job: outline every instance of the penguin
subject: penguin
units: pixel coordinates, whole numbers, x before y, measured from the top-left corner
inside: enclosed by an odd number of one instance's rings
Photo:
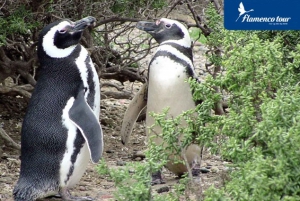
[[[92,200],[88,197],[72,197],[68,190],[78,182],[84,173],[90,158],[93,163],[97,163],[102,156],[103,148],[103,135],[101,125],[99,124],[100,102],[100,88],[98,75],[88,52],[79,42],[84,30],[95,23],[95,18],[90,16],[74,22],[67,19],[57,21],[50,24],[43,28],[39,35],[37,51],[38,57],[40,63],[38,80],[29,103],[27,109],[23,122],[21,132],[21,165],[19,178],[14,188],[13,193],[15,201],[32,201],[37,199],[59,194],[63,200]]]
[[[147,129],[155,123],[154,118],[149,115],[150,112],[158,113],[162,113],[163,109],[169,108],[168,114],[167,118],[174,118],[183,112],[195,108],[200,102],[193,100],[192,92],[187,79],[191,77],[198,81],[193,65],[192,44],[188,31],[184,25],[177,21],[165,18],[153,22],[149,22],[141,21],[137,23],[136,27],[150,34],[159,44],[159,46],[149,64],[148,77],[148,82],[140,90],[129,105],[125,113],[121,129],[121,139],[124,146],[128,143],[133,126],[133,122],[138,118],[139,112],[133,108],[137,106],[141,108],[147,107],[146,120],[146,133],[148,137],[154,136],[153,140],[158,145],[162,145],[162,139],[155,134],[162,133],[161,127],[157,126]],[[201,149],[197,144],[193,144],[180,154],[174,153],[168,153],[169,160],[165,167],[178,176],[181,176],[188,171],[187,164],[174,162],[174,158],[186,159],[191,168],[200,160]],[[180,126],[187,126],[186,122],[182,121]],[[146,93],[146,98],[142,95]],[[184,153],[185,157],[182,157]]]

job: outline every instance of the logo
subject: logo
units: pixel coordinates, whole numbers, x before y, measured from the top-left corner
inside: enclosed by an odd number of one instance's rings
[[[300,7],[300,1],[298,0],[241,0],[224,0],[224,25],[226,29],[233,30],[300,30],[300,17],[298,9],[296,9]]]
[[[246,11],[242,2],[240,2],[238,10],[240,13],[237,19],[236,18],[236,23],[237,21],[240,17],[246,13],[254,11],[255,10],[251,9],[248,11]]]

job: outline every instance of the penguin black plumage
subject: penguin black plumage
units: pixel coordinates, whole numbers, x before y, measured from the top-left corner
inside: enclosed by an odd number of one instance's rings
[[[75,22],[68,20],[62,20],[51,23],[42,30],[39,36],[38,47],[37,51],[40,64],[39,75],[38,79],[24,118],[21,134],[21,166],[19,179],[13,191],[15,201],[30,201],[59,193],[64,200],[85,200],[89,198],[72,198],[67,189],[73,186],[78,182],[85,171],[87,165],[90,158],[94,164],[99,161],[102,155],[103,147],[103,136],[101,127],[99,123],[100,103],[100,92],[99,79],[90,57],[86,49],[79,44],[84,29],[95,22],[95,17],[87,17]]]
[[[140,110],[132,109],[136,106],[142,110],[147,105],[146,122],[147,128],[146,130],[147,136],[156,135],[156,133],[161,133],[162,129],[158,126],[152,127],[152,132],[148,128],[154,124],[154,119],[149,114],[149,112],[160,113],[166,108],[169,108],[168,113],[169,118],[175,117],[185,111],[195,108],[198,103],[193,100],[191,88],[186,81],[190,77],[197,79],[194,71],[192,50],[191,45],[191,40],[188,31],[184,25],[174,20],[163,18],[154,22],[146,22],[142,21],[137,23],[136,27],[141,30],[146,31],[160,44],[149,64],[148,77],[148,83],[143,86],[130,104],[125,114],[123,121],[121,132],[123,145],[127,143],[132,130],[133,124],[139,114]],[[182,163],[177,163],[172,160],[175,157],[183,158],[176,153],[167,153],[170,160],[167,164],[166,167],[175,174],[179,176],[187,172],[187,166]],[[188,163],[191,166],[196,163],[200,158],[201,149],[198,145],[192,144],[181,154],[185,154]],[[159,137],[152,138],[156,144],[161,145],[163,140]],[[186,127],[186,122],[182,121],[181,125]],[[147,93],[147,101],[143,96]]]

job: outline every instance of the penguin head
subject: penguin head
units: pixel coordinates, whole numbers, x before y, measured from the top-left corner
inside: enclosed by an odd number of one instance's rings
[[[191,45],[191,40],[187,29],[184,25],[179,22],[178,21],[165,18],[161,18],[155,22],[151,22],[141,21],[136,24],[136,27],[141,30],[145,31],[151,35],[159,44],[161,44],[165,42],[174,42],[181,45],[185,47],[190,47]]]
[[[96,21],[94,17],[89,16],[80,20],[73,22],[67,19],[57,21],[50,24],[43,28],[39,36],[38,47],[38,55],[40,58],[46,55],[52,58],[61,58],[69,56],[73,51],[78,44],[81,38],[83,32],[85,28],[91,25]]]

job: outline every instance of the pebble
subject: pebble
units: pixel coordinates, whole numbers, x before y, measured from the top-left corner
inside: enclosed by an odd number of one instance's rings
[[[141,161],[143,159],[140,157],[135,157],[134,160],[137,161]]]
[[[86,191],[86,187],[84,186],[79,186],[79,190],[82,191]]]
[[[156,190],[157,192],[158,193],[169,192],[170,188],[168,186],[165,186],[161,187]]]
[[[126,165],[126,162],[124,161],[118,160],[116,163],[117,166],[122,166]]]
[[[212,166],[210,170],[212,171],[210,172],[217,173],[219,172],[219,168],[215,166]]]
[[[143,158],[145,158],[145,155],[143,151],[137,150],[139,151],[134,152],[133,157],[134,158],[138,157]]]

